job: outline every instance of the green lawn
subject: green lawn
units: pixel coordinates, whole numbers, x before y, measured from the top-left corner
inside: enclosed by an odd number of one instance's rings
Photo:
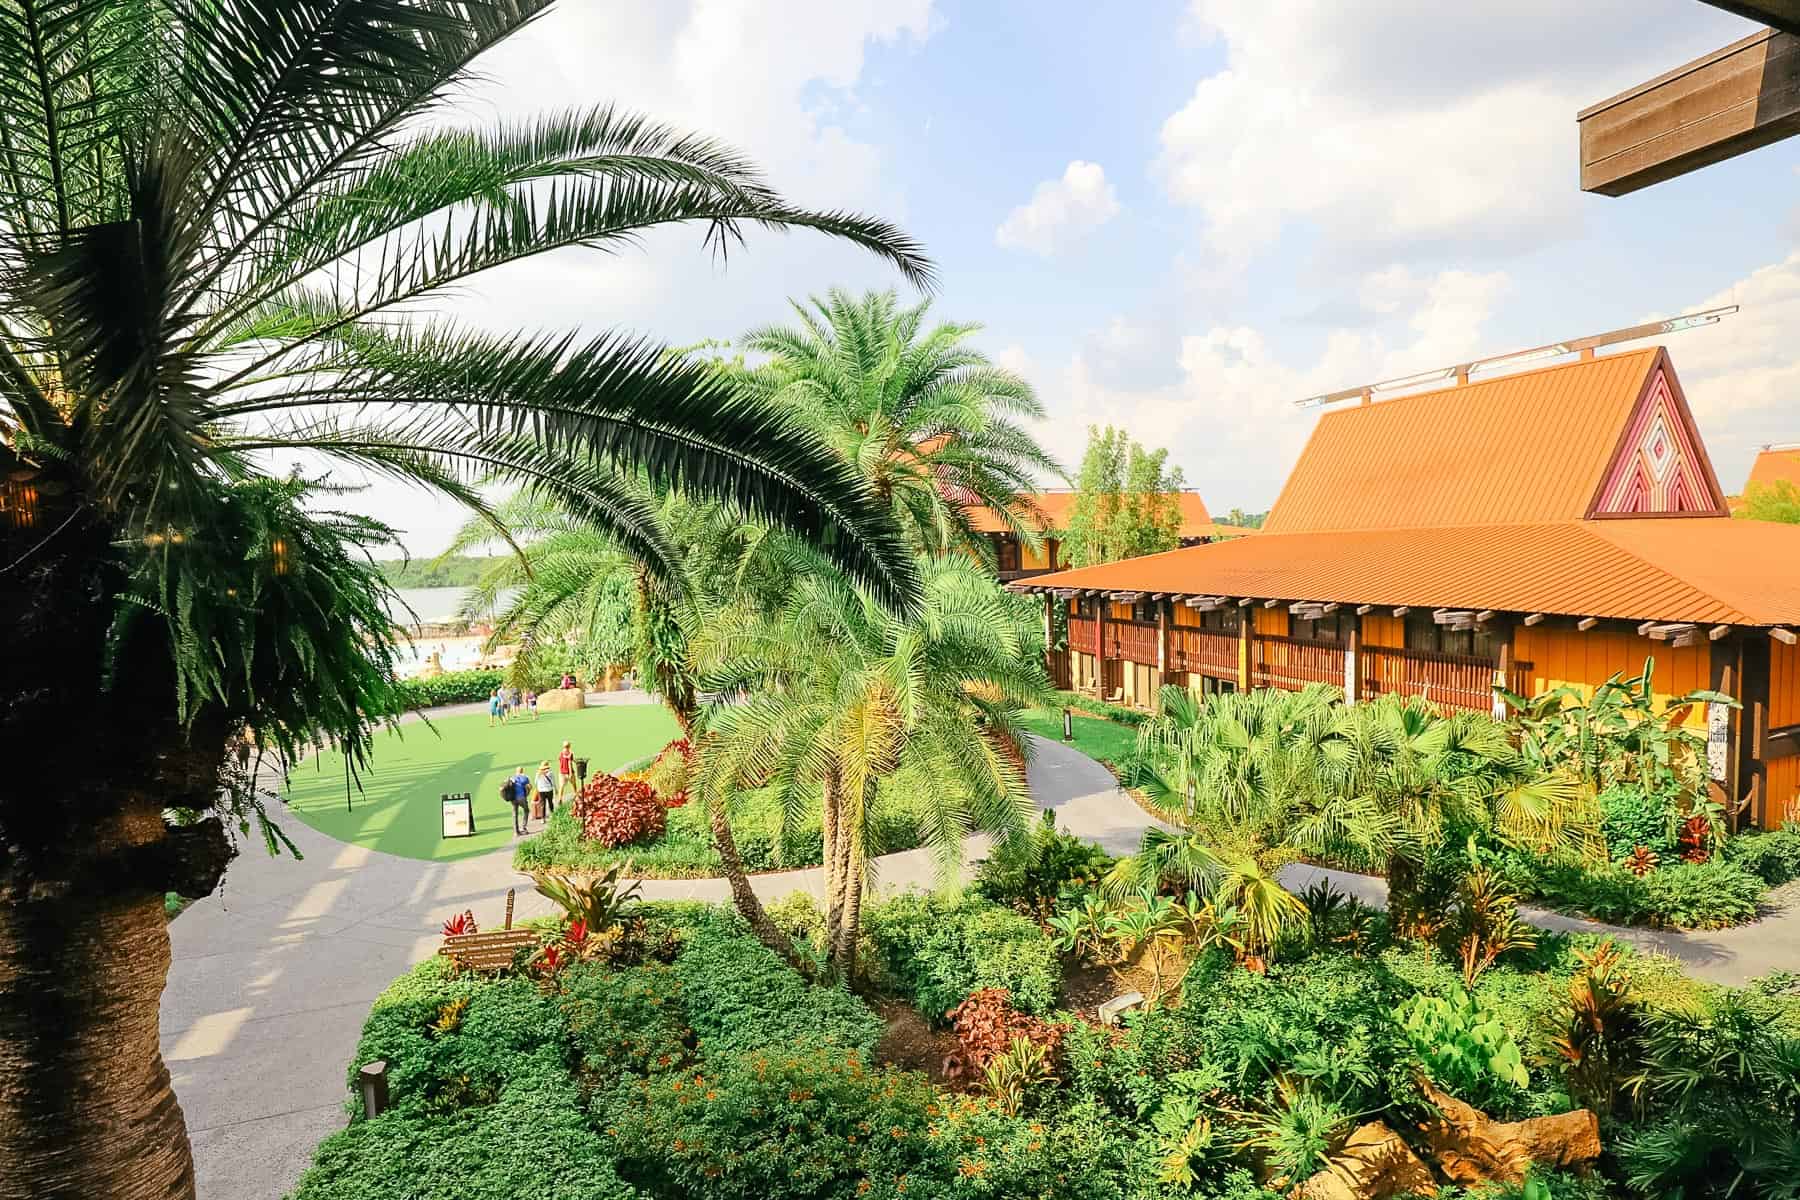
[[[674,721],[661,705],[614,705],[517,721],[490,729],[484,712],[405,726],[377,736],[371,768],[361,778],[361,792],[352,785],[347,796],[343,756],[331,750],[295,767],[285,799],[297,818],[334,838],[396,855],[427,860],[461,859],[506,847],[514,841],[512,815],[498,794],[501,781],[523,763],[532,774],[541,760],[555,761],[563,739],[571,740],[577,756],[589,758],[589,770],[610,770],[654,752],[678,733]],[[440,836],[440,795],[465,791],[472,794],[476,834],[447,841]]]
[[[1089,757],[1115,765],[1122,765],[1136,749],[1137,728],[1074,712],[1073,717],[1074,740],[1071,744]],[[1022,722],[1030,731],[1053,741],[1062,742],[1062,717],[1060,709],[1034,709],[1026,713]]]

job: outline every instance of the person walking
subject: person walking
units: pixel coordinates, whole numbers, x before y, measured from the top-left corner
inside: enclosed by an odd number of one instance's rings
[[[528,689],[525,694],[525,703],[531,718],[534,722],[538,719],[538,696],[535,690]]]
[[[549,760],[544,760],[540,765],[536,778],[537,804],[543,818],[547,820],[555,809],[554,783]]]
[[[511,780],[516,798],[515,802],[523,815],[528,813],[533,791],[533,784],[525,766],[520,764]],[[523,817],[528,829],[529,815]]]
[[[500,691],[497,687],[491,694],[489,700],[489,726],[493,727],[501,716],[501,698]]]
[[[502,799],[512,808],[515,835],[520,836],[525,835],[528,831],[526,800],[523,793],[519,790],[516,777],[506,777],[501,786]]]
[[[564,740],[557,759],[558,777],[557,795],[559,799],[564,788],[567,787],[572,797],[580,794],[580,781],[576,778],[575,763],[571,741]]]

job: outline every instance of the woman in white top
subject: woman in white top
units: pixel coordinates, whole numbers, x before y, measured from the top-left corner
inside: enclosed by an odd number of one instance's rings
[[[540,764],[535,780],[538,801],[546,819],[554,810],[555,781],[551,771],[550,763],[546,760]]]

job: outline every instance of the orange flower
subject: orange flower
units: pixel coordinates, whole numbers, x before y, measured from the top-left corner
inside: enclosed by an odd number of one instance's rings
[[[897,1140],[902,1139],[906,1137],[906,1131],[897,1125],[890,1128],[890,1135]]]
[[[705,1099],[712,1102],[718,1098],[718,1093],[714,1090],[709,1090],[705,1095]]]
[[[858,1182],[857,1189],[858,1194],[863,1194],[870,1190],[871,1186],[871,1182],[866,1178]]]
[[[676,1152],[681,1152],[686,1148],[684,1139],[674,1139],[673,1148]]]

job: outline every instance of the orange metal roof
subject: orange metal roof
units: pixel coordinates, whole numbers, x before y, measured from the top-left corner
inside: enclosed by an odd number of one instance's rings
[[[1186,538],[1234,536],[1255,531],[1214,523],[1199,493],[1185,490],[1175,494],[1181,510],[1181,527],[1179,536]],[[1040,527],[1045,531],[1067,529],[1076,496],[1075,492],[1068,490],[1048,490],[1028,496],[1045,518]],[[984,506],[970,510],[973,527],[979,533],[1004,532],[1010,528],[993,509]],[[1013,510],[1022,514],[1026,511],[1022,504]]]
[[[1327,412],[1321,417],[1263,527],[1268,534],[1357,529],[1393,529],[1505,523],[1519,524],[1580,519],[1587,514],[1661,350],[1650,347]]]
[[[1746,491],[1749,487],[1785,482],[1800,488],[1800,444],[1777,447],[1768,447],[1761,450],[1754,462],[1746,484]]]
[[[1202,545],[1120,562],[1042,575],[1012,586],[1019,590],[1100,589],[1432,608],[1450,608],[1715,624],[1766,625],[1800,623],[1800,582],[1794,571],[1769,571],[1772,563],[1800,564],[1800,527],[1702,516],[1474,525],[1455,529],[1423,528],[1280,534]]]

